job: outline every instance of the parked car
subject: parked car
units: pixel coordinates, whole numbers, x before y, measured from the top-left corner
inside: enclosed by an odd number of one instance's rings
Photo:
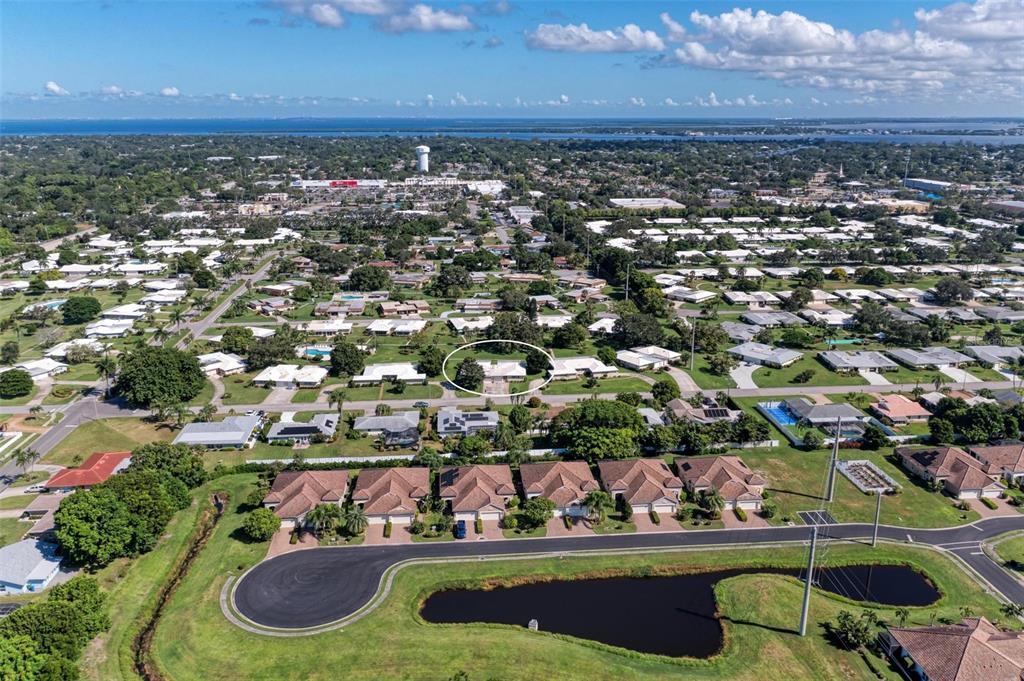
[[[464,520],[460,520],[455,523],[453,530],[454,536],[457,539],[464,539],[467,535],[466,523]]]
[[[417,409],[424,409],[429,407],[428,403],[424,401],[417,401],[413,403],[413,407]]]
[[[46,488],[44,484],[36,484],[29,486],[25,489],[25,493],[29,493],[33,494],[45,492]]]

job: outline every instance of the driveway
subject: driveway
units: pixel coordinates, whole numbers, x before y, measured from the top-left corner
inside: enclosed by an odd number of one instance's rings
[[[992,499],[997,505],[997,509],[992,509],[987,506],[980,500],[973,499],[968,502],[973,510],[977,511],[983,518],[1010,516],[1019,516],[1021,513],[1018,508],[1010,505],[1006,499]]]
[[[669,368],[667,372],[675,381],[678,385],[682,393],[695,393],[700,391],[700,387],[692,378],[688,373],[681,369],[673,366]]]
[[[757,513],[753,511],[747,511],[747,521],[743,522],[738,518],[733,510],[724,510],[722,513],[722,520],[725,528],[730,529],[755,528],[758,527],[769,527],[769,523]]]
[[[577,536],[592,535],[596,533],[580,518],[571,518],[572,524],[571,529],[566,528],[563,518],[557,517],[548,521],[547,526],[547,537],[558,537]]]
[[[655,524],[648,513],[635,513],[632,518],[632,522],[636,525],[637,532],[642,533],[651,533],[672,532],[679,531],[680,527],[678,522],[672,517],[666,514],[660,514],[660,524]]]
[[[939,369],[940,373],[950,378],[956,383],[975,383],[981,380],[966,371],[955,367],[944,367]]]
[[[291,527],[283,527],[272,537],[268,549],[267,558],[269,558],[303,549],[313,548],[318,546],[319,544],[315,536],[310,532],[301,532],[299,540],[296,544],[290,544]]]
[[[385,545],[397,544],[412,543],[412,538],[407,526],[393,526],[392,531],[392,535],[389,539],[384,537],[384,532],[385,524],[371,524],[367,526],[364,544],[369,545]]]
[[[758,387],[751,376],[760,366],[742,363],[734,369],[730,371],[729,375],[736,384],[736,387],[740,389],[757,389]]]
[[[476,540],[490,540],[495,539],[499,540],[504,539],[503,531],[500,526],[500,521],[494,520],[485,520],[483,523],[483,534],[478,535],[475,530],[475,523],[467,523],[467,539]]]
[[[864,370],[858,372],[858,374],[866,380],[870,385],[877,386],[888,386],[893,384],[881,373]]]

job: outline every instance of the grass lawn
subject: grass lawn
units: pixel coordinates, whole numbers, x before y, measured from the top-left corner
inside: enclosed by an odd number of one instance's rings
[[[35,498],[39,496],[38,494],[14,494],[0,498],[0,510],[25,509]]]
[[[27,531],[32,527],[31,523],[21,521],[15,518],[0,518],[0,546],[6,546],[14,543],[20,540]]]
[[[47,480],[52,476],[50,472],[39,470],[19,474],[9,486],[12,488],[26,487]]]
[[[6,398],[0,398],[0,406],[21,406],[25,405],[33,399],[38,391],[38,385],[33,384],[31,391],[26,395],[18,397]]]
[[[697,570],[721,566],[802,565],[804,548],[779,549],[766,556],[763,550],[704,551],[602,556],[570,556],[533,560],[473,561],[411,566],[397,572],[389,598],[371,615],[342,629],[308,637],[276,638],[253,635],[226,623],[219,610],[219,592],[228,574],[237,574],[263,556],[267,545],[242,542],[233,537],[247,510],[238,506],[254,476],[231,476],[216,483],[233,489],[231,504],[211,539],[170,601],[154,636],[153,656],[162,673],[178,681],[215,678],[278,679],[335,679],[342,668],[346,679],[446,679],[461,669],[472,679],[576,679],[591,678],[666,679],[726,679],[737,681],[867,680],[874,677],[860,656],[837,649],[827,642],[820,623],[834,619],[840,609],[861,609],[817,590],[812,597],[809,636],[801,638],[795,634],[802,586],[792,577],[748,574],[722,582],[716,591],[726,630],[726,649],[712,660],[685,660],[622,652],[606,646],[517,627],[494,625],[431,625],[417,615],[417,604],[431,591],[457,582],[534,577],[568,578],[589,573],[633,574],[646,570]],[[911,609],[910,624],[924,624],[944,616],[959,620],[959,607],[970,606],[975,613],[998,619],[998,604],[941,555],[911,547],[883,545],[876,549],[840,544],[829,549],[829,564],[872,561],[910,562],[927,572],[945,595],[935,606]],[[93,665],[86,678],[120,679],[129,677],[118,665]],[[115,650],[99,649],[87,655],[87,665],[102,654],[124,656],[129,638],[121,637]],[[892,608],[873,608],[882,620],[894,621]],[[118,590],[137,583],[131,567]],[[884,671],[887,666],[875,657],[872,661]],[[885,679],[899,678],[888,670]]]
[[[637,377],[617,377],[613,378],[600,379],[595,387],[589,388],[585,386],[586,380],[551,381],[542,391],[543,394],[552,395],[610,393],[633,392],[650,392],[651,385]]]
[[[157,441],[169,441],[177,434],[175,430],[135,418],[110,418],[95,420],[81,424],[56,447],[43,457],[42,462],[66,466],[78,465],[95,452],[130,450],[141,444]]]
[[[95,364],[87,362],[74,365],[70,365],[67,371],[58,375],[56,380],[61,381],[97,381],[100,377],[99,372],[96,368]]]
[[[728,375],[720,376],[712,373],[709,369],[706,361],[704,355],[698,354],[693,357],[693,369],[691,370],[688,364],[682,367],[702,389],[723,389],[736,387],[735,383]]]
[[[187,403],[190,406],[204,406],[209,403],[213,399],[214,391],[214,386],[208,379],[205,383],[203,388],[197,396]]]
[[[526,529],[522,527],[518,527],[515,529],[504,529],[502,530],[504,537],[512,539],[517,538],[543,537],[547,535],[547,528],[545,524],[531,529]]]
[[[799,388],[800,384],[793,382],[794,377],[805,371],[814,371],[814,376],[805,384],[819,386],[854,385],[865,385],[869,382],[858,374],[842,374],[834,372],[828,369],[815,359],[813,353],[808,353],[795,363],[783,369],[764,367],[758,368],[753,375],[754,382],[760,387],[792,387]]]
[[[269,396],[271,389],[252,385],[250,380],[260,372],[249,372],[235,375],[222,379],[225,387],[225,393],[222,401],[224,405],[253,404],[259,404]]]
[[[1007,539],[995,544],[995,552],[1007,567],[1020,573],[1024,573],[1024,535],[1018,534],[1017,536]]]

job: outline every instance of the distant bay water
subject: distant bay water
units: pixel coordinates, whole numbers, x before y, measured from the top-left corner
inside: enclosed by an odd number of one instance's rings
[[[1010,145],[1024,144],[1024,119],[816,119],[812,120],[748,119],[509,119],[337,118],[302,119],[294,118],[237,119],[210,118],[206,119],[68,119],[0,120],[0,136],[196,135],[282,135],[334,137],[425,137],[440,136],[489,139],[534,140],[648,141],[770,141],[787,142],[832,141],[866,143],[882,142],[912,144],[955,144],[960,143]]]

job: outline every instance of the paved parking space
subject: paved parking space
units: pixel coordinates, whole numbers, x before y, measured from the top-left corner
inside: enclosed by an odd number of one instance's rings
[[[633,513],[632,521],[636,526],[638,532],[670,532],[679,531],[680,527],[678,522],[670,515],[666,514],[659,514],[660,518],[660,524],[656,524],[652,521],[649,513]]]
[[[412,536],[407,526],[393,526],[392,531],[392,535],[389,539],[384,537],[384,532],[385,524],[371,524],[367,526],[364,544],[372,545],[376,545],[412,543]]]
[[[267,555],[268,558],[282,554],[302,549],[316,547],[320,544],[312,532],[301,532],[299,540],[296,544],[290,544],[291,527],[282,527],[271,539]]]
[[[475,530],[475,523],[471,522],[467,522],[467,539],[481,540],[490,539],[505,539],[500,525],[500,521],[494,520],[486,520],[482,522],[484,531],[482,535],[478,535]]]
[[[982,518],[1020,515],[1020,511],[1015,507],[1010,505],[1006,499],[992,499],[997,505],[997,509],[992,509],[987,506],[979,499],[973,499],[968,501],[972,509],[978,512]]]
[[[732,509],[722,511],[722,519],[725,528],[730,529],[760,527],[768,527],[769,523],[756,512],[750,510],[746,511],[747,515],[747,522],[741,521]]]
[[[563,518],[557,517],[548,521],[547,526],[547,536],[551,537],[591,535],[595,533],[586,523],[582,518],[571,518],[572,524],[571,529],[566,527]]]

